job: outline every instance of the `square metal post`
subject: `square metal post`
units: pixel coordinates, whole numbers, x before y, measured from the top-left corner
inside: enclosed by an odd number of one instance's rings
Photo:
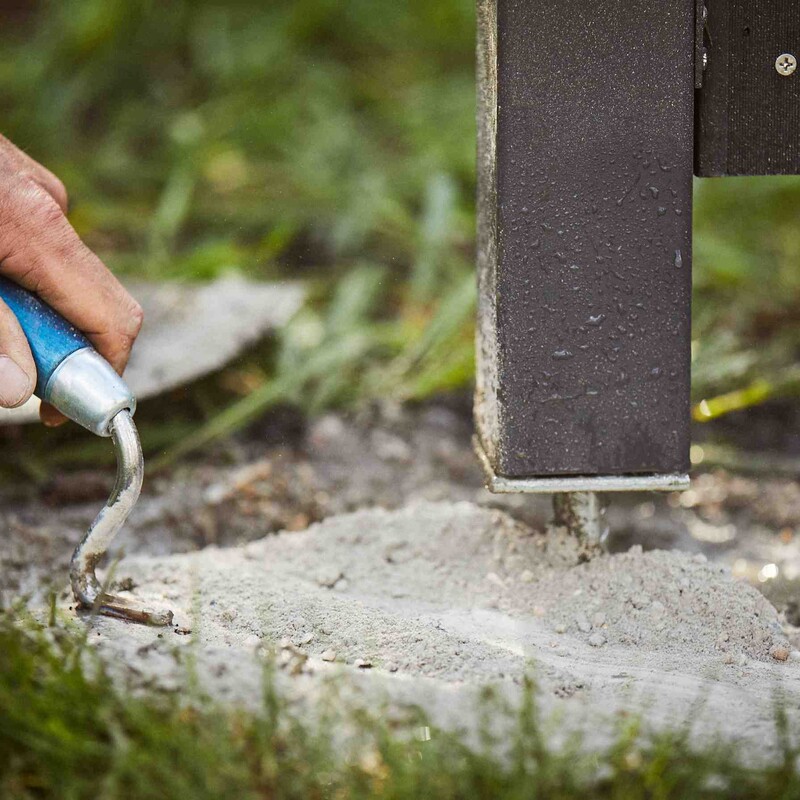
[[[695,0],[478,0],[478,207],[479,324],[476,417],[479,444],[492,488],[501,491],[561,491],[630,488],[677,488],[685,483],[689,444],[691,236],[694,90]]]

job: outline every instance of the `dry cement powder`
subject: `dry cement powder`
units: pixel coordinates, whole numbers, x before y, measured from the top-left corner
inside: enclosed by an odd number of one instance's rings
[[[109,620],[96,620],[99,650],[113,660],[122,659],[149,681],[179,681],[167,666],[177,645],[191,643],[211,692],[244,703],[256,702],[259,683],[252,661],[260,646],[278,647],[304,693],[334,668],[391,696],[422,703],[445,724],[470,728],[474,691],[490,683],[514,692],[527,672],[535,674],[544,711],[559,710],[565,724],[597,729],[623,711],[642,713],[651,725],[680,724],[692,714],[698,732],[746,740],[762,752],[774,742],[773,716],[776,690],[800,696],[800,669],[782,631],[778,614],[760,593],[697,556],[635,548],[624,554],[600,556],[584,564],[573,540],[558,530],[545,537],[498,512],[463,503],[422,503],[397,511],[369,510],[331,518],[301,533],[283,533],[240,547],[159,558],[127,558],[117,568],[117,578],[132,578],[135,598],[171,607],[186,637],[167,635]]]

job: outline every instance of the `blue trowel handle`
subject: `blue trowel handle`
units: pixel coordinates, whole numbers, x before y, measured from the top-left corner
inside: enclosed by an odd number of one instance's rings
[[[13,312],[17,318],[28,340],[37,370],[37,382],[35,392],[38,397],[43,398],[47,384],[58,366],[71,354],[90,345],[84,335],[35,295],[4,277],[0,276],[0,297]]]
[[[135,399],[127,386],[108,363],[92,347],[84,335],[35,295],[0,275],[0,297],[15,314],[29,343],[37,370],[35,393],[39,398],[52,404],[68,417],[100,436],[110,435],[110,421],[121,410],[126,409],[132,414],[135,409]]]

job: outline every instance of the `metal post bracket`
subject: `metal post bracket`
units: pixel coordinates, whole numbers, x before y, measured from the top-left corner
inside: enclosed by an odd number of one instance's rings
[[[476,435],[473,439],[473,446],[483,469],[487,489],[493,493],[505,494],[518,493],[530,493],[549,494],[583,492],[617,492],[640,491],[670,492],[687,490],[690,485],[690,477],[688,473],[625,475],[550,476],[546,477],[512,478],[496,474],[479,439]]]

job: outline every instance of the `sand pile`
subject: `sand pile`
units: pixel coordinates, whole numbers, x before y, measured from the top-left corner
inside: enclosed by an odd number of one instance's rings
[[[734,582],[724,567],[709,565],[704,555],[688,556],[680,553],[657,551],[645,553],[637,545],[627,553],[603,557],[548,578],[537,586],[536,595],[549,596],[547,617],[557,620],[556,630],[585,636],[590,645],[601,646],[607,643],[677,654],[690,653],[695,656],[723,654],[724,663],[744,662],[744,658],[786,660],[791,652],[775,609],[756,589],[741,582]]]
[[[447,631],[430,625],[431,614],[451,614],[454,609],[497,610],[522,621],[531,618],[557,634],[572,634],[595,648],[608,644],[697,656],[735,655],[764,660],[789,653],[776,611],[756,589],[733,581],[722,567],[708,565],[704,557],[659,551],[643,553],[641,548],[579,564],[579,552],[570,536],[545,537],[499,513],[464,504],[422,504],[396,512],[373,510],[332,518],[303,532],[282,534],[240,547],[132,563],[132,577],[147,594],[164,594],[199,613],[200,628],[207,639],[229,643],[249,637],[287,638],[314,654],[334,649],[343,660],[368,659],[377,665],[388,663],[418,672],[462,678],[474,673],[466,653],[456,659]]]
[[[581,717],[645,709],[650,723],[681,723],[703,699],[706,729],[722,724],[764,746],[772,739],[774,698],[778,680],[787,691],[800,692],[800,665],[786,643],[777,612],[759,593],[699,558],[676,553],[631,551],[578,564],[580,554],[569,536],[544,536],[500,513],[469,504],[424,503],[393,512],[373,510],[333,517],[300,533],[284,533],[232,549],[209,548],[193,554],[126,559],[118,566],[117,579],[132,579],[135,597],[171,606],[183,633],[191,629],[191,636],[170,636],[108,620],[97,620],[99,649],[157,682],[172,648],[188,643],[211,681],[238,690],[248,681],[257,689],[250,657],[266,645],[283,651],[294,675],[329,671],[334,664],[360,678],[381,676],[386,692],[437,699],[467,725],[470,704],[459,705],[452,693],[493,683],[517,688],[524,673],[534,670],[545,706],[561,703]]]

